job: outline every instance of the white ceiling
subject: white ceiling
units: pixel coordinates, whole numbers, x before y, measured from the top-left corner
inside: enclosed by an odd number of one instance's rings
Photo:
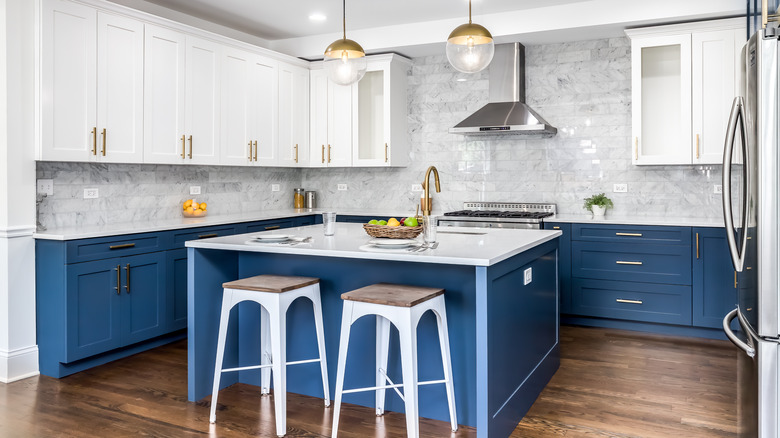
[[[473,21],[487,27],[498,42],[519,42],[528,45],[623,36],[626,28],[745,15],[745,0],[473,0]],[[116,3],[304,59],[321,59],[324,48],[341,36],[342,0],[109,0]],[[396,52],[411,57],[444,53],[444,40],[452,29],[468,20],[468,0],[350,0],[346,2],[347,22],[347,37],[359,42],[368,53]],[[324,22],[312,22],[308,17],[315,12],[327,16]]]

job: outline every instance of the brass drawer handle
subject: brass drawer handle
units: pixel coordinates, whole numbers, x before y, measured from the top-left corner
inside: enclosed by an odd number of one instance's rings
[[[185,135],[182,135],[181,139],[182,149],[181,158],[184,159],[186,158],[186,142]]]
[[[129,294],[130,292],[130,265],[129,263],[125,265],[126,277],[126,283],[124,287],[125,287],[127,293]]]
[[[641,233],[630,233],[616,232],[615,235],[618,236],[624,236],[637,237],[641,237],[644,235]]]
[[[258,159],[258,142],[256,141],[254,141],[254,161],[257,161]]]
[[[299,147],[298,144],[295,144],[294,148],[295,150],[295,162],[298,163],[298,151]]]
[[[252,145],[252,141],[250,141],[249,143],[248,141],[249,151],[248,160],[251,161],[252,161],[252,151],[253,153]],[[181,156],[184,157],[184,155]]]
[[[120,279],[121,273],[121,266],[119,265],[118,264],[115,270],[117,274],[117,280],[116,285],[114,288],[116,291],[117,295],[121,294],[120,290],[121,278]]]
[[[113,245],[108,248],[111,250],[120,249],[131,248],[135,246],[135,243],[129,243],[127,244]]]
[[[93,155],[97,156],[97,128],[95,127],[94,126],[91,132],[91,133],[93,137],[93,146],[92,151]]]
[[[620,303],[637,304],[641,305],[643,302],[642,300],[638,300],[622,299],[616,299],[616,302]]]
[[[699,233],[696,233],[696,259],[698,259],[700,258],[699,241]]]
[[[106,140],[106,131],[105,127],[102,131],[101,136],[102,134],[102,156],[106,156],[106,151],[107,147]]]
[[[281,228],[282,227],[277,225],[275,226],[269,226],[265,227],[265,230],[272,230]]]
[[[218,235],[217,233],[214,233],[210,234],[198,235],[198,239],[203,239],[207,238],[218,237]]]
[[[189,146],[189,151],[188,158],[191,159],[193,158],[193,149],[192,136],[191,134],[188,138]]]
[[[644,263],[640,261],[616,261],[616,264],[623,265],[641,265]]]
[[[553,226],[553,229],[558,230],[561,228],[558,226]]]

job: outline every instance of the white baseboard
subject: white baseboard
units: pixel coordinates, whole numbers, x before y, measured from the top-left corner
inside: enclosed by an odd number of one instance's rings
[[[0,351],[0,382],[4,383],[8,383],[39,375],[38,362],[38,346],[31,346],[24,348],[18,349],[11,351]]]

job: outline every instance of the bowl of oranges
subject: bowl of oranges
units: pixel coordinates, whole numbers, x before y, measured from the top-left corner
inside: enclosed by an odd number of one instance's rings
[[[190,199],[183,202],[182,207],[182,215],[185,217],[205,217],[207,214],[207,203],[203,202],[198,203],[194,199]]]

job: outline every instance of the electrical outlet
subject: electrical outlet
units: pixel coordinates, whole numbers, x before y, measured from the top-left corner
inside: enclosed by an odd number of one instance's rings
[[[37,188],[36,193],[41,194],[45,194],[43,195],[49,196],[53,195],[53,179],[38,179],[37,182]]]
[[[525,269],[524,272],[524,285],[527,285],[532,282],[532,268],[528,267],[530,268]]]
[[[271,187],[271,191],[274,192],[279,192],[280,190],[280,185],[278,184],[272,184]]]
[[[422,185],[420,184],[412,184],[412,189],[410,189],[414,192],[419,192],[423,191]]]
[[[338,190],[341,191],[346,191],[347,189],[347,184],[338,184],[337,187]]]
[[[628,185],[624,183],[619,183],[621,184],[613,184],[613,192],[618,193],[624,193],[628,192]]]
[[[722,194],[722,185],[718,184],[717,184],[713,186],[713,193],[718,194]]]
[[[99,192],[98,188],[85,188],[83,194],[83,198],[86,199],[94,199],[99,198]]]
[[[196,195],[201,194],[201,187],[199,186],[190,186],[190,194],[192,195]]]

